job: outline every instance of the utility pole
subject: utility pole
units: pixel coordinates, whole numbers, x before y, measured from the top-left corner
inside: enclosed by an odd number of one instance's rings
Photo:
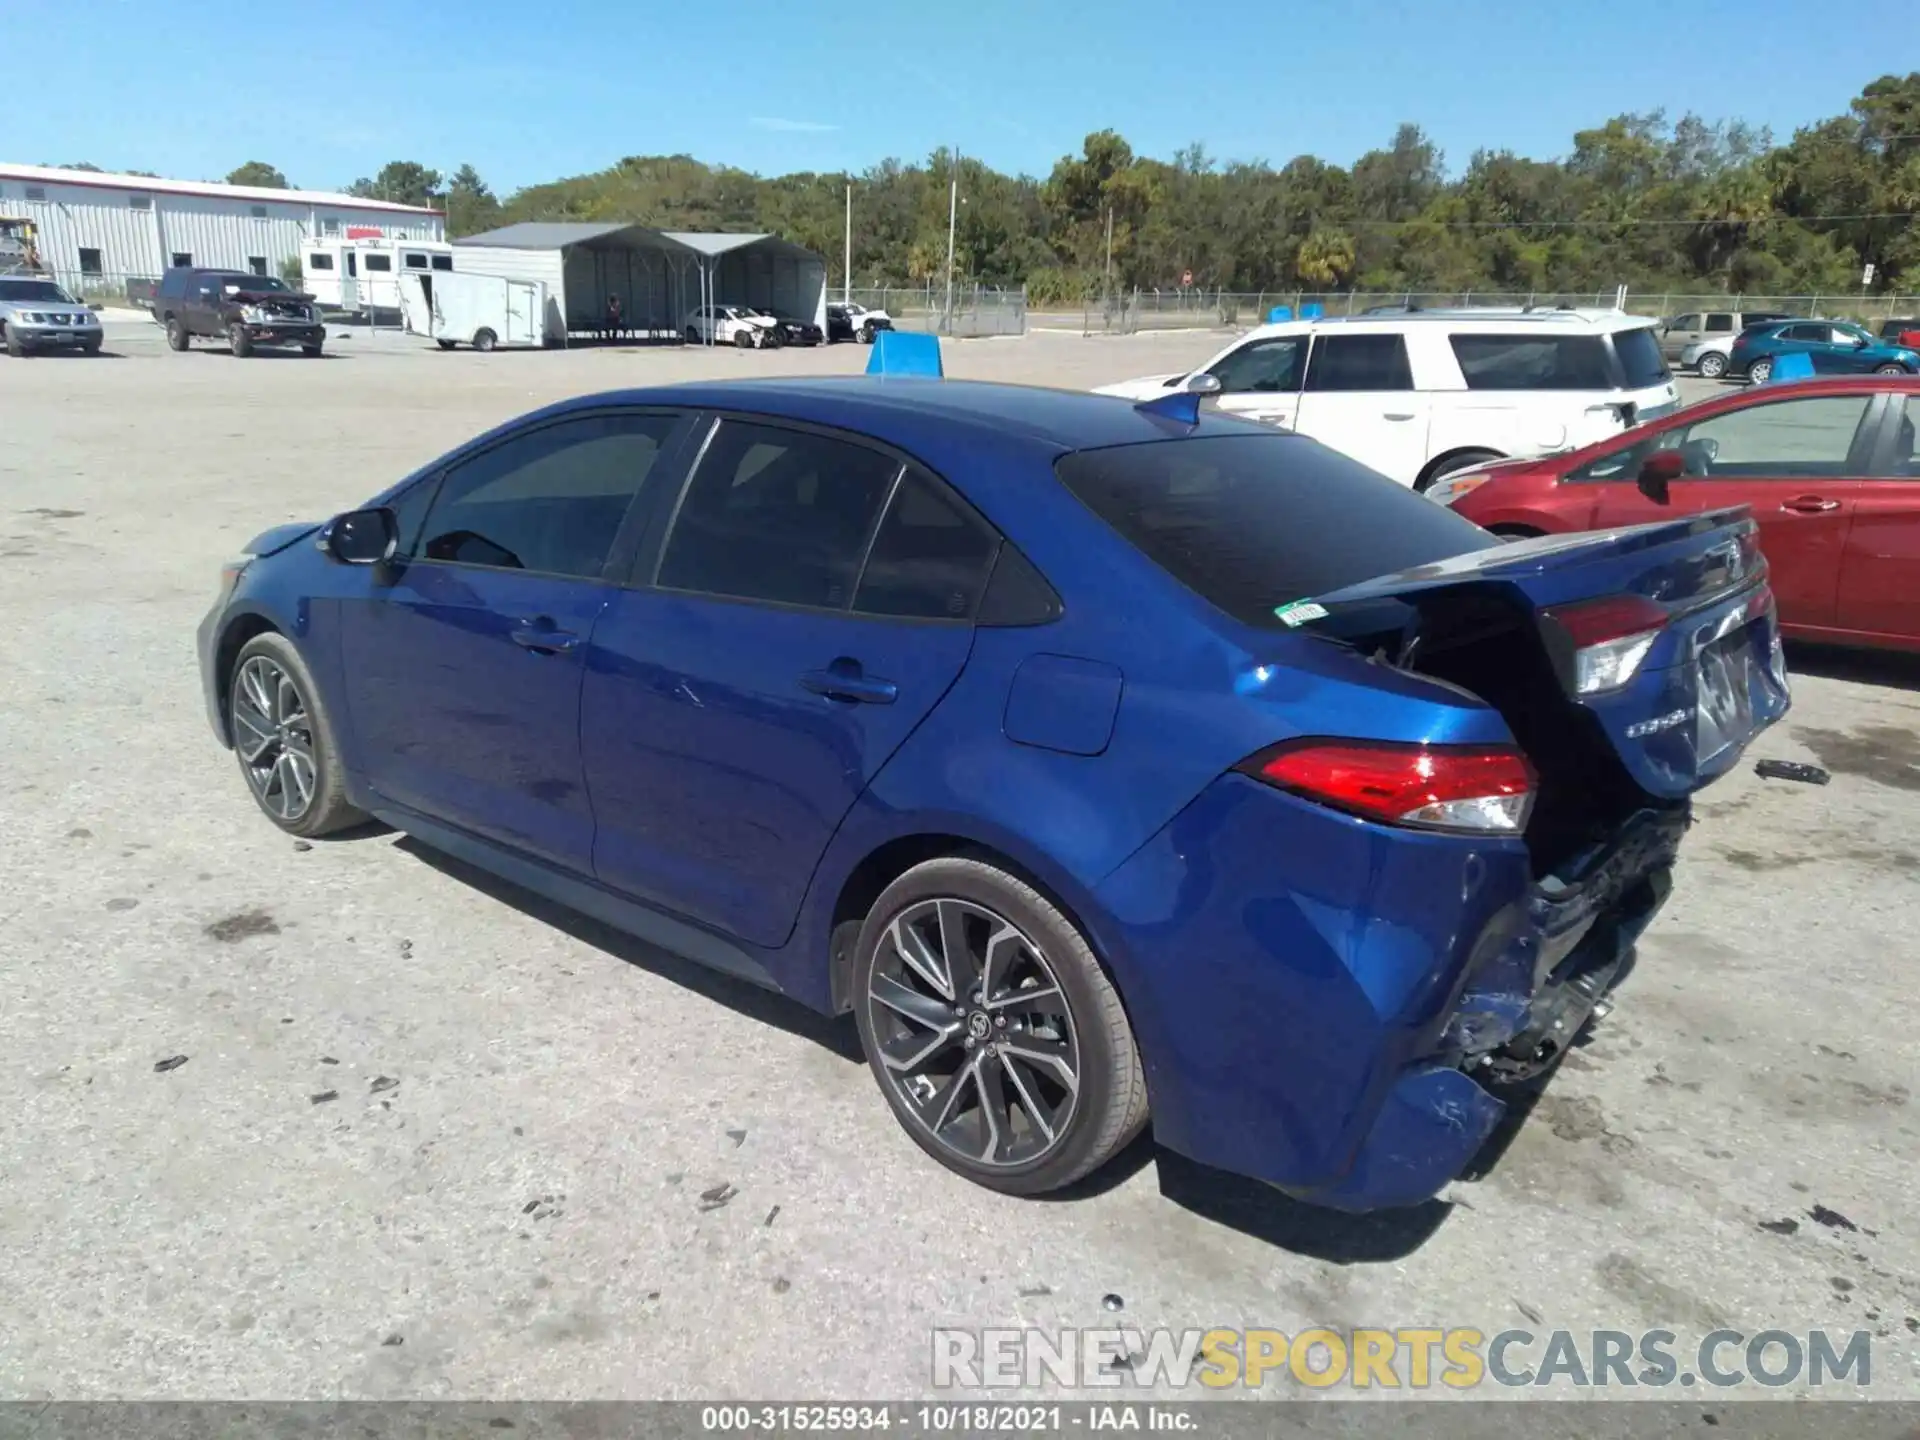
[[[846,208],[843,280],[843,303],[850,303],[851,263],[851,197],[852,189],[850,181],[846,187]]]
[[[1106,237],[1105,281],[1108,308],[1111,310],[1113,298],[1112,271],[1113,211],[1110,205],[1107,212]]]
[[[958,155],[957,149],[950,149],[950,205],[948,247],[946,269],[944,329],[950,329],[952,324],[953,272],[957,213]]]

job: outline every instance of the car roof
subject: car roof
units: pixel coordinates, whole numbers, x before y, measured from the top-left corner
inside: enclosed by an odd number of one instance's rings
[[[1582,334],[1610,334],[1635,329],[1652,328],[1661,323],[1655,318],[1616,311],[1457,309],[1310,317],[1275,322],[1252,329],[1246,338],[1307,334],[1320,330],[1368,333],[1399,333],[1409,328],[1442,325],[1454,330],[1512,333],[1516,330],[1537,330],[1547,333]]]
[[[1193,427],[1139,410],[1133,401],[1075,391],[1032,386],[914,377],[837,376],[703,381],[578,397],[551,408],[548,415],[612,404],[663,405],[745,411],[848,429],[917,454],[930,444],[942,448],[976,442],[985,435],[1024,442],[1052,454],[1190,435],[1282,435],[1275,428],[1208,412]]]

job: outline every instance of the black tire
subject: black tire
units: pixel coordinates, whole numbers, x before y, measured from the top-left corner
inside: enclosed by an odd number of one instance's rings
[[[230,351],[235,358],[247,358],[254,352],[251,338],[243,325],[237,322],[228,327],[227,338]]]
[[[784,333],[777,329],[764,331],[764,337],[763,348],[774,349],[779,349],[784,347],[786,343]]]
[[[755,348],[754,330],[744,325],[735,331],[735,344],[738,349],[750,349]]]
[[[869,323],[862,325],[858,333],[858,340],[861,344],[872,345],[878,332],[875,326]]]
[[[288,834],[312,838],[365,822],[367,816],[349,803],[329,715],[312,676],[294,645],[277,632],[264,632],[240,648],[227,679],[228,712],[235,753],[251,795],[264,815]],[[276,736],[249,757],[250,737],[257,741],[262,731],[242,716],[250,715],[273,722],[282,698],[277,687],[268,687],[269,705],[264,713],[249,688],[261,672],[249,670],[249,662],[259,659],[291,683],[303,722],[286,727],[287,740]],[[298,796],[299,786],[291,761],[282,774],[281,757],[290,750],[297,752],[300,742],[290,737],[303,735],[312,774],[304,805],[296,809],[275,805],[273,776],[261,781],[258,762],[271,759],[274,774],[280,775],[278,794]]]
[[[1752,362],[1747,375],[1748,382],[1755,385],[1760,385],[1768,383],[1771,377],[1773,365],[1770,359],[1763,358]]]
[[[8,329],[5,336],[5,346],[7,354],[14,358],[24,358],[28,352],[24,343],[14,330]]]
[[[177,316],[168,316],[165,322],[166,337],[169,348],[177,352],[184,352],[190,348],[191,338],[182,319]]]
[[[497,335],[489,328],[483,327],[475,333],[472,343],[476,350],[484,353],[493,351],[497,344]]]
[[[1426,493],[1435,482],[1446,476],[1471,467],[1503,458],[1499,452],[1481,449],[1460,452],[1436,463],[1419,477],[1414,486],[1416,493]]]
[[[1716,380],[1725,376],[1728,368],[1728,359],[1716,352],[1709,352],[1701,357],[1697,368],[1703,378]]]
[[[448,339],[440,338],[435,342],[440,349],[444,351],[452,351],[456,347],[456,342]]]
[[[692,326],[687,326],[683,333],[685,342],[689,345],[700,345],[702,341],[698,330]]]
[[[1883,375],[1903,375],[1909,373],[1906,367],[1898,363],[1887,363],[1876,367],[1875,373]]]
[[[83,344],[82,349],[83,353],[89,356],[97,357],[102,354],[103,341],[96,340]]]
[[[853,960],[853,1005],[864,1051],[886,1101],[915,1143],[951,1170],[990,1189],[1013,1195],[1037,1195],[1067,1186],[1103,1165],[1140,1133],[1149,1115],[1142,1063],[1121,1000],[1083,936],[1068,918],[1039,891],[995,865],[970,858],[944,857],[919,864],[894,881],[878,899],[862,925]],[[1014,954],[1039,957],[1034,973],[1051,976],[1063,1001],[1069,1032],[1065,1050],[1078,1081],[1073,1086],[1053,1085],[1062,1095],[1042,1147],[1028,1159],[973,1160],[937,1136],[903,1096],[892,1069],[883,1058],[885,1045],[919,1040],[912,1032],[887,1040],[879,1028],[904,1026],[897,1014],[872,997],[877,970],[884,962],[891,970],[899,954],[889,941],[894,922],[933,902],[957,902],[976,913],[982,909],[1015,928],[1024,945]],[[1033,1044],[1032,1015],[1003,1000],[1000,1030],[957,1027],[941,1049],[921,1059],[951,1058],[957,1044],[967,1044],[945,1086],[953,1092],[952,1126],[960,1125],[966,1083],[959,1079],[970,1067],[998,1062],[1015,1072],[997,1045],[1026,1037]],[[1017,1079],[1014,1100],[995,1074],[1006,1109],[1009,1142],[1017,1128],[1012,1114],[1033,1115],[1032,1098]],[[1028,1119],[1025,1143],[1038,1145],[1043,1130]],[[962,1037],[978,1033],[986,1036],[977,1049]],[[1051,1072],[1029,1064],[1028,1079]],[[985,1116],[976,1087],[974,1113]],[[1003,979],[1008,967],[1029,961],[1002,960]],[[997,1143],[999,1129],[980,1128]],[[994,1008],[976,1001],[979,1016]]]
[[[320,358],[323,354],[323,342],[314,342],[301,345],[301,353],[308,358]]]

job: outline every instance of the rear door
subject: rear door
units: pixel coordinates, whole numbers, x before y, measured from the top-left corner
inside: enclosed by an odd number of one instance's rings
[[[663,542],[643,546],[634,586],[617,593],[595,631],[583,698],[580,739],[599,829],[594,846],[594,872],[605,884],[754,944],[772,947],[787,939],[818,859],[855,798],[955,681],[971,649],[973,619],[1000,537],[930,474],[861,438],[768,419],[730,416],[716,422],[671,517]]]
[[[1672,427],[1647,440],[1635,458],[1601,482],[1594,524],[1603,528],[1638,524],[1745,503],[1758,521],[1783,625],[1834,625],[1842,555],[1862,477],[1868,470],[1882,396],[1859,394],[1795,396],[1724,411],[1689,425]],[[1681,451],[1687,472],[1670,486],[1669,505],[1660,505],[1641,492],[1636,482],[1640,461],[1656,447]]]
[[[683,418],[667,411],[610,410],[526,426],[448,468],[402,563],[341,610],[342,649],[353,727],[368,780],[378,793],[405,806],[580,874],[590,873],[593,817],[581,769],[579,734],[582,662],[588,637],[614,591],[606,572],[631,553],[629,511],[661,455],[673,449]]]
[[[1404,484],[1413,485],[1427,459],[1431,403],[1429,395],[1415,390],[1405,337],[1399,333],[1353,333],[1323,332],[1314,337],[1295,428]]]
[[[1307,365],[1310,333],[1270,336],[1251,340],[1214,362],[1206,371],[1219,381],[1220,389],[1210,403],[1222,412],[1287,429],[1294,428],[1298,419],[1301,389]]]
[[[1920,420],[1920,394],[1888,396],[1885,435],[1875,457],[1874,473],[1859,484],[1840,569],[1836,624],[1840,629],[1920,646],[1920,454],[1916,454],[1916,422]]]

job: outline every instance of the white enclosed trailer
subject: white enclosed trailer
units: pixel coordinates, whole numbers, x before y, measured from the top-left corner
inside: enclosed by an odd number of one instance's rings
[[[536,347],[549,343],[547,289],[542,282],[454,272],[409,272],[398,277],[398,297],[404,330],[432,339],[447,350],[464,343],[484,351],[503,346]]]
[[[304,288],[326,309],[355,312],[373,309],[392,311],[401,305],[399,282],[402,276],[446,273],[453,269],[452,248],[447,242],[377,236],[307,237],[300,252]]]

